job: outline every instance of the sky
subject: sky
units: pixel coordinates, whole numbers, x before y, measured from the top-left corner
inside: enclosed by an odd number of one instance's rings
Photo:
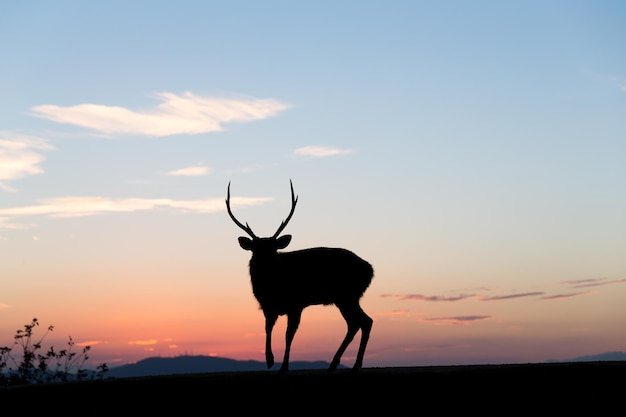
[[[250,253],[241,249],[236,239],[244,234],[227,215],[224,202],[230,182],[234,215],[261,236],[272,236],[290,209],[290,179],[300,200],[284,233],[294,236],[286,251],[321,246],[347,248],[372,264],[376,273],[360,304],[374,322],[364,367],[543,362],[626,350],[626,3],[619,1],[301,1],[16,1],[3,6],[0,23],[0,346],[12,344],[15,331],[37,317],[41,332],[53,324],[46,341],[60,347],[71,337],[80,346],[91,345],[90,363],[115,366],[154,356],[207,355],[264,361],[264,318],[251,292],[248,265]],[[347,329],[336,307],[313,306],[306,309],[291,351],[291,360],[331,360]],[[274,331],[274,354],[282,356],[286,318],[280,318]],[[356,355],[356,341],[345,353],[342,364],[350,367]]]

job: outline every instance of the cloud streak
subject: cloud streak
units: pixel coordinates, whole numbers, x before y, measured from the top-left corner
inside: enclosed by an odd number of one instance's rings
[[[6,191],[15,191],[12,187],[8,186],[7,182],[28,176],[44,173],[41,164],[45,159],[42,153],[37,151],[50,150],[54,148],[42,139],[34,137],[16,135],[5,132],[0,132],[0,189]]]
[[[491,318],[491,316],[485,315],[476,316],[478,315],[473,315],[471,316],[459,316],[445,317],[425,318],[421,321],[430,322],[435,322],[449,324],[460,325],[464,325],[471,322],[486,320]]]
[[[89,341],[81,342],[77,342],[76,345],[77,346],[81,347],[92,346],[103,344],[106,344],[106,342],[101,340],[91,340]]]
[[[242,123],[265,119],[276,115],[288,108],[286,104],[274,99],[229,99],[210,97],[202,97],[189,92],[178,95],[166,91],[155,95],[161,102],[154,111],[139,111],[117,106],[111,106],[96,104],[82,104],[66,107],[48,104],[33,107],[31,111],[32,115],[58,123],[74,125],[90,129],[107,135],[138,135],[152,137],[158,137],[182,134],[192,135],[225,130],[223,124],[238,122]]]
[[[543,295],[545,293],[541,292],[528,292],[526,293],[518,293],[505,295],[501,296],[483,297],[480,298],[480,301],[494,301],[514,299],[528,297]]]
[[[155,345],[159,342],[155,339],[152,339],[148,340],[143,340],[129,341],[128,344],[133,345],[146,346],[151,345]]]
[[[3,229],[10,229],[14,230],[27,229],[34,227],[34,225],[30,224],[21,224],[12,222],[10,218],[4,217],[0,217],[0,230]]]
[[[622,279],[610,280],[603,278],[598,278],[594,279],[574,280],[561,282],[564,284],[570,285],[574,288],[580,288],[601,286],[606,285],[620,283],[626,283],[626,279]]]
[[[225,210],[224,198],[215,198],[195,200],[176,200],[164,198],[153,199],[141,198],[121,198],[91,197],[65,197],[40,200],[37,205],[0,209],[0,225],[12,225],[8,221],[11,217],[26,216],[46,216],[56,218],[79,217],[99,215],[114,213],[123,213],[161,209],[171,209],[182,212],[191,213],[210,213]],[[272,200],[272,198],[251,198],[239,197],[232,199],[232,206],[254,206],[264,204]]]
[[[294,156],[319,158],[326,157],[334,156],[338,155],[351,154],[353,151],[349,149],[343,149],[330,147],[318,146],[308,146],[304,147],[298,148],[293,151]]]
[[[547,296],[541,297],[541,299],[546,300],[552,300],[565,299],[574,297],[579,296],[591,294],[591,291],[586,291],[582,292],[579,292],[562,294],[558,294]]]
[[[391,297],[401,301],[434,302],[454,302],[472,299],[483,302],[510,300],[529,297],[543,296],[545,292],[526,292],[524,293],[517,293],[495,296],[482,296],[474,294],[461,294],[454,296],[427,296],[419,294],[407,294],[403,295],[397,294],[381,294],[382,298]],[[551,295],[547,295],[539,298],[547,300],[563,299],[588,294],[591,292],[576,292],[572,293]],[[592,286],[616,283],[626,282],[626,279],[622,280],[616,280],[590,284],[576,286],[576,287],[585,286]]]
[[[176,170],[170,171],[165,174],[168,176],[191,176],[191,177],[208,175],[211,171],[210,167],[204,166],[193,166],[189,167],[183,168]]]

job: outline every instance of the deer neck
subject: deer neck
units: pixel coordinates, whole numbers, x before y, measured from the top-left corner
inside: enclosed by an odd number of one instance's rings
[[[249,266],[250,268],[250,273],[253,279],[256,277],[266,276],[267,275],[277,271],[280,267],[281,258],[280,253],[276,252],[272,253],[253,254],[250,260]]]

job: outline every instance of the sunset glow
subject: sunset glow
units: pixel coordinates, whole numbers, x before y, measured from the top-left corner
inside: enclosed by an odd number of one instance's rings
[[[374,266],[374,278],[360,303],[374,321],[364,367],[539,362],[626,351],[626,67],[626,3],[620,2],[362,2],[157,2],[10,2],[0,16],[0,116],[0,346],[12,344],[15,332],[36,317],[44,328],[55,326],[45,341],[63,347],[70,335],[78,347],[91,346],[90,364],[120,365],[153,356],[205,355],[264,361],[264,317],[252,293],[248,269],[249,255],[236,241],[244,233],[227,215],[225,201],[228,183],[237,217],[261,236],[271,236],[290,212],[290,179],[300,200],[284,233],[294,236],[287,250],[324,246],[348,248]],[[331,360],[347,329],[340,312],[330,305],[306,308],[291,351],[291,360]],[[281,316],[274,330],[274,355],[282,357],[286,319]],[[354,361],[358,343],[353,343],[343,357],[346,367]]]

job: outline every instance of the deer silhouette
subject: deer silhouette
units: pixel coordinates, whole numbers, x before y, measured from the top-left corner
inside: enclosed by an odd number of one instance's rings
[[[357,332],[361,329],[361,339],[356,359],[352,369],[356,371],[361,368],[373,321],[361,308],[360,300],[373,279],[373,270],[372,266],[349,250],[338,248],[318,247],[288,252],[278,252],[286,248],[292,239],[292,235],[279,236],[285,228],[293,215],[298,199],[295,195],[291,180],[291,210],[287,218],[283,221],[273,236],[262,238],[256,236],[249,225],[240,223],[232,213],[230,205],[230,182],[227,191],[226,206],[229,215],[236,225],[246,232],[250,237],[238,237],[240,247],[252,252],[249,268],[253,293],[264,313],[266,338],[265,355],[268,368],[273,367],[274,359],[271,346],[272,330],[279,316],[287,315],[286,342],[283,361],[279,370],[281,374],[288,370],[291,345],[300,322],[302,313],[305,308],[312,305],[335,305],[341,313],[347,324],[347,332],[330,365],[328,371],[334,371],[340,363],[341,357]]]

